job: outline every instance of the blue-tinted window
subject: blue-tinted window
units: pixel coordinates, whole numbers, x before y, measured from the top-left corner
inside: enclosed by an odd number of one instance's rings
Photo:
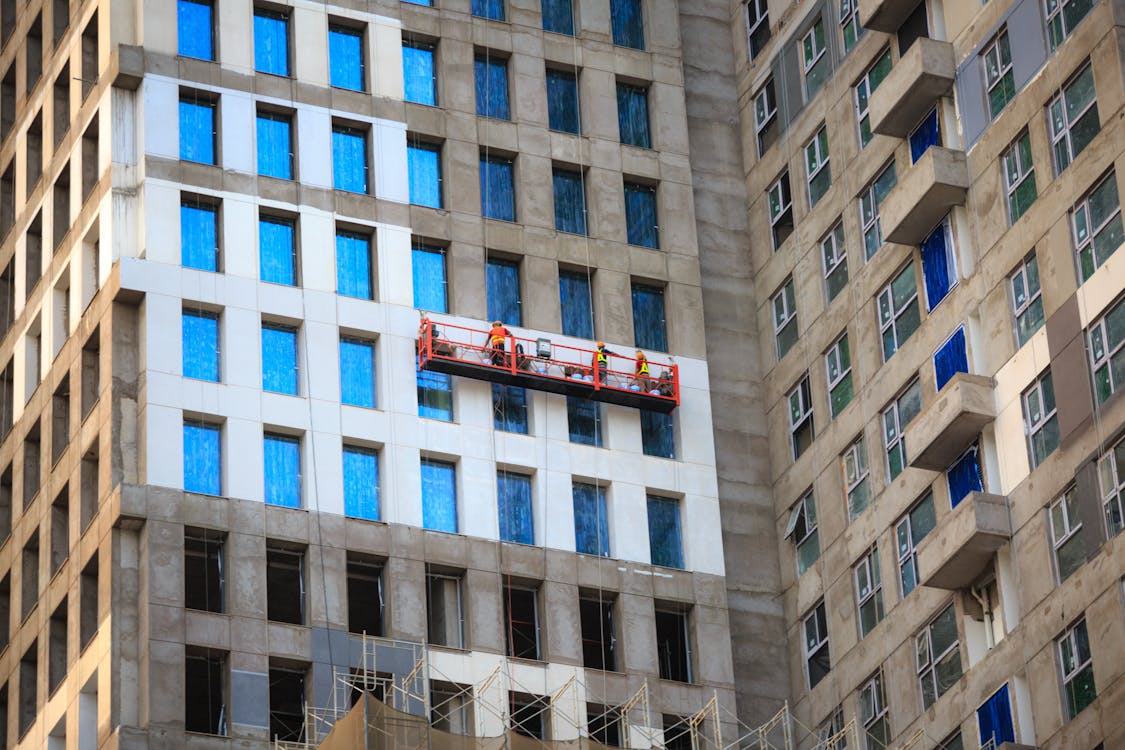
[[[936,390],[940,391],[957,372],[968,372],[966,341],[963,327],[959,327],[934,355],[935,380]]]
[[[656,201],[656,189],[651,186],[626,182],[624,186],[627,233],[628,244],[652,248],[659,248],[659,240]]]
[[[363,34],[361,30],[334,25],[330,25],[328,34],[330,66],[330,86],[358,91],[365,91],[365,65],[363,43]]]
[[[293,179],[292,149],[291,116],[283,113],[259,111],[257,115],[257,166],[259,174],[280,179]]]
[[[502,541],[524,544],[534,544],[534,532],[532,507],[531,476],[512,473],[505,471],[498,471],[497,476],[499,523],[499,534]]]
[[[218,208],[216,204],[202,202],[196,199],[184,198],[181,202],[181,263],[185,267],[208,271],[217,271],[219,251],[218,238]]]
[[[573,507],[575,529],[576,553],[610,557],[606,492],[604,487],[577,482],[572,485]]]
[[[568,428],[570,441],[575,443],[601,447],[603,442],[601,404],[598,402],[568,395],[567,400]]]
[[[647,510],[650,546],[650,558],[653,565],[676,568],[684,568],[683,558],[681,524],[679,502],[675,499],[649,495],[647,499]]]
[[[219,319],[217,314],[209,312],[184,310],[182,316],[182,372],[184,377],[219,382],[220,377]]]
[[[262,215],[259,220],[259,251],[260,277],[262,281],[293,286],[297,283],[297,260],[295,224],[292,220]]]
[[[282,76],[289,76],[289,54],[288,50],[289,20],[286,14],[272,10],[254,9],[254,45],[255,67],[256,71]]]
[[[418,309],[441,313],[448,312],[445,250],[439,248],[416,245],[412,251],[412,261],[414,305]]]
[[[373,520],[380,520],[379,496],[379,468],[378,453],[372,449],[344,445],[343,450],[343,488],[345,516]]]
[[[491,387],[494,422],[494,429],[522,434],[528,434],[527,399],[526,391],[523,387],[505,385],[493,383]]]
[[[983,492],[983,487],[978,457],[978,448],[974,445],[961,456],[947,471],[947,482],[950,494],[951,507],[955,507],[972,492]]]
[[[486,270],[486,286],[487,308],[489,321],[499,320],[506,325],[521,325],[521,301],[519,267],[517,262],[495,258],[488,258]]]
[[[270,433],[265,433],[263,442],[264,450],[264,484],[266,504],[297,508],[301,507],[301,471],[300,440],[293,436]]]
[[[178,0],[177,16],[178,28],[178,51],[179,55],[207,60],[214,60],[213,2],[205,0]]]
[[[593,314],[590,277],[586,272],[560,270],[559,275],[561,312],[562,316],[562,331],[565,335],[588,339],[593,339]]]
[[[181,160],[208,164],[216,164],[215,102],[191,93],[181,96],[179,103],[180,155]]]
[[[651,138],[649,125],[647,88],[619,83],[617,83],[617,98],[620,141],[625,144],[645,148],[651,148]]]
[[[673,415],[641,409],[640,410],[642,445],[644,455],[668,458],[675,458],[675,443]]]
[[[515,221],[514,176],[513,159],[501,157],[488,157],[482,156],[480,162],[481,211],[484,217],[506,221]]]
[[[632,301],[635,345],[640,348],[661,351],[667,351],[664,299],[664,289],[638,284],[632,284]]]
[[[577,76],[573,72],[549,69],[546,72],[546,85],[549,125],[551,130],[573,133],[580,133],[580,108]]]
[[[472,0],[471,7],[473,15],[499,21],[505,20],[505,13],[504,0]]]
[[[639,49],[644,49],[643,17],[641,7],[641,0],[610,0],[610,5],[613,41],[615,45]]]
[[[404,41],[402,47],[404,82],[404,93],[406,101],[432,106],[436,104],[436,83],[434,54],[436,49],[432,44]]]
[[[1006,742],[1015,742],[1015,736],[1008,685],[1004,684],[1000,689],[978,708],[977,714],[980,742],[982,746],[992,741],[994,747],[1000,747]]]
[[[297,341],[297,329],[293,327],[273,324],[263,324],[261,332],[262,354],[262,388],[266,391],[295,395],[298,393]]]
[[[367,134],[363,129],[341,125],[334,125],[332,139],[334,188],[341,190],[362,193],[368,193]]]
[[[475,73],[476,110],[479,116],[508,120],[510,116],[507,68],[507,60],[486,55],[478,55],[475,59],[474,69]]]
[[[542,28],[546,31],[573,36],[574,32],[573,0],[541,0]]]
[[[928,310],[933,310],[948,294],[957,281],[952,244],[948,229],[948,223],[944,222],[937,226],[921,246],[922,264]]]
[[[930,146],[942,145],[937,109],[935,108],[928,114],[909,136],[912,163],[917,162]]]
[[[422,457],[420,464],[421,474],[423,525],[425,529],[457,533],[458,526],[455,464]]]
[[[337,231],[336,237],[337,287],[338,294],[363,299],[373,299],[372,270],[370,236],[353,232]]]
[[[429,7],[433,7],[433,0],[402,0],[403,2],[407,2],[413,4]]]
[[[427,371],[418,371],[417,382],[418,414],[422,417],[452,422],[453,416],[452,380],[450,374]]]
[[[586,234],[586,213],[584,187],[582,173],[556,168],[553,172],[554,206],[555,212],[555,228],[559,231],[577,234]]]
[[[410,203],[435,208],[442,208],[442,178],[440,145],[414,141],[407,146]]]
[[[214,495],[221,495],[221,429],[219,425],[193,420],[185,420],[183,424],[184,486],[185,491]]]
[[[369,408],[374,408],[376,404],[375,377],[375,349],[372,341],[351,337],[341,337],[339,347],[341,398],[343,404]]]

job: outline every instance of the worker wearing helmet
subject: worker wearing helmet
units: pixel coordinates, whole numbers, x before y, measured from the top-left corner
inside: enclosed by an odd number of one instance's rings
[[[505,341],[511,334],[509,330],[504,326],[500,320],[494,320],[488,336],[488,344],[490,352],[491,363],[495,366],[505,366]]]
[[[595,344],[597,348],[594,357],[594,368],[597,374],[598,382],[602,383],[606,383],[606,375],[608,368],[608,357],[617,355],[606,348],[605,342],[599,341]]]
[[[651,389],[651,384],[649,364],[643,350],[636,350],[635,369],[635,374],[631,389],[646,392]]]

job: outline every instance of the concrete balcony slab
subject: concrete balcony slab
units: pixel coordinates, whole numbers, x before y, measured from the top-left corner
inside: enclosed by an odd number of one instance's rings
[[[934,471],[945,470],[971,445],[983,428],[995,418],[993,395],[994,384],[992,378],[966,373],[957,373],[939,392],[936,399],[924,408],[905,428],[904,437],[911,466]]]
[[[932,108],[936,100],[951,90],[955,77],[954,49],[951,43],[927,38],[919,38],[893,68],[871,96],[869,104],[870,126],[875,133],[902,138],[906,136]]]
[[[907,245],[920,245],[953,206],[963,205],[970,181],[965,152],[932,145],[909,170],[879,206],[884,241]]]
[[[892,33],[896,32],[905,20],[914,10],[918,4],[918,0],[859,0],[858,9],[861,24],[863,28]]]
[[[918,549],[918,568],[922,585],[947,590],[961,590],[967,588],[984,572],[998,549],[1011,540],[1011,525],[1007,497],[975,492],[968,496],[923,540]]]

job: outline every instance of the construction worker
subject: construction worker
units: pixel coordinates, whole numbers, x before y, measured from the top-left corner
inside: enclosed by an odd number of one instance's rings
[[[494,320],[489,333],[488,341],[490,352],[490,357],[491,363],[495,366],[505,366],[505,341],[511,334],[509,330],[498,320]]]
[[[607,349],[604,342],[599,341],[596,343],[597,349],[594,356],[594,368],[597,374],[598,382],[605,383],[608,366],[608,356],[616,356],[615,353]]]
[[[631,386],[631,390],[647,392],[652,388],[650,376],[649,364],[643,350],[636,350],[635,369],[635,375]]]

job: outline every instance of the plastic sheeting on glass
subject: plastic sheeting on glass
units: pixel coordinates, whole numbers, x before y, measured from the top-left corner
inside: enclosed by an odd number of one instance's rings
[[[625,183],[624,189],[627,232],[627,241],[631,245],[653,248],[659,248],[659,242],[656,201],[656,189],[650,186],[633,183]]]
[[[263,325],[261,332],[262,356],[262,388],[267,391],[295,395],[298,391],[297,349],[297,332],[295,328],[277,325]]]
[[[263,440],[265,500],[266,504],[297,508],[301,507],[301,475],[300,442],[297,437],[266,433]]]
[[[974,445],[963,454],[947,471],[947,482],[950,494],[951,507],[955,508],[963,499],[973,492],[982,492],[983,489],[978,458],[978,448]]]
[[[216,382],[220,380],[219,323],[217,314],[200,311],[189,311],[185,310],[182,315],[182,373],[184,377]]]
[[[436,96],[434,56],[434,44],[403,42],[402,50],[405,101],[432,106],[436,104]]]
[[[289,77],[288,30],[289,23],[288,16],[280,12],[261,9],[255,9],[253,22],[255,69],[260,72]]]
[[[610,553],[606,491],[604,487],[582,483],[573,483],[572,488],[576,549],[577,553],[609,557]]]
[[[418,372],[417,381],[418,416],[445,421],[453,421],[452,382],[450,374],[427,371]]]
[[[641,409],[640,413],[643,454],[647,455],[675,459],[674,423],[672,414],[667,414]]]
[[[488,316],[490,321],[498,320],[507,325],[521,325],[521,295],[518,263],[502,259],[491,258],[487,261],[486,274],[486,291]]]
[[[475,77],[476,111],[481,116],[505,120],[510,119],[510,113],[507,70],[507,60],[479,54],[475,59],[474,67]]]
[[[923,243],[921,248],[922,264],[927,300],[927,309],[932,310],[944,299],[956,282],[956,272],[950,239],[948,235],[948,223],[942,222]]]
[[[376,406],[375,373],[375,357],[374,344],[370,341],[349,337],[341,337],[339,345],[339,356],[341,391],[341,400],[343,404],[361,407],[372,408]]]
[[[414,143],[407,147],[410,203],[435,208],[442,208],[441,154],[439,146],[425,143]]]
[[[181,224],[180,228],[181,242],[181,263],[185,267],[208,271],[218,271],[218,211],[215,205],[184,200],[181,204]]]
[[[611,0],[610,4],[613,44],[620,46],[644,50],[643,17],[641,7],[641,0]]]
[[[344,126],[334,126],[332,135],[333,153],[333,168],[334,188],[341,190],[366,194],[368,190],[367,183],[368,170],[367,161],[367,136],[363,130]]]
[[[421,462],[421,477],[423,524],[425,529],[457,533],[458,527],[455,464],[422,457]]]
[[[617,83],[617,95],[619,130],[619,136],[622,143],[643,148],[651,148],[651,140],[649,124],[647,90],[642,87]]]
[[[936,388],[939,392],[957,372],[969,372],[967,360],[966,339],[963,327],[959,327],[933,356]]]
[[[911,133],[909,139],[912,163],[916,163],[930,147],[942,145],[937,108],[931,111]]]
[[[588,339],[593,339],[593,314],[590,279],[587,273],[575,271],[560,271],[559,276],[562,330],[565,335]]]
[[[980,744],[984,745],[992,740],[995,747],[999,747],[1006,742],[1015,742],[1015,737],[1008,686],[1006,683],[982,705],[977,710]]]
[[[598,447],[602,447],[601,403],[577,397],[567,396],[568,425],[570,442]]]
[[[551,130],[573,133],[580,133],[580,111],[577,76],[573,72],[549,69],[546,72],[546,86],[549,126]]]
[[[259,221],[259,247],[260,277],[262,281],[293,286],[296,282],[296,248],[294,223],[290,220],[262,216]]]
[[[586,212],[583,180],[580,172],[558,169],[554,169],[553,174],[554,206],[555,214],[555,228],[559,231],[576,234],[586,234]]]
[[[427,247],[418,245],[412,249],[412,261],[414,305],[418,309],[442,313],[447,312],[447,291],[445,251],[440,248]]]
[[[185,421],[183,425],[184,487],[185,491],[214,495],[221,495],[221,426],[197,421]]]
[[[365,90],[364,76],[365,66],[363,47],[363,33],[358,29],[330,25],[328,33],[330,73],[330,86],[357,91]]]
[[[181,160],[207,164],[215,164],[215,134],[214,127],[215,105],[212,101],[181,98],[179,102],[180,154]]]
[[[530,476],[500,471],[497,474],[497,485],[499,520],[499,534],[502,541],[524,544],[534,544],[534,531],[532,501],[532,485]]]
[[[683,556],[679,500],[650,495],[647,498],[647,508],[650,548],[650,558],[653,565],[676,568],[683,568]]]
[[[546,31],[572,36],[574,36],[573,0],[542,0],[541,4],[542,20],[542,28]]]
[[[292,160],[291,121],[289,116],[281,113],[259,112],[256,121],[257,149],[257,164],[258,174],[287,180],[293,178]]]
[[[365,299],[373,299],[372,292],[370,238],[361,234],[349,232],[336,232],[337,292],[341,295]]]
[[[505,385],[493,383],[491,387],[492,397],[494,429],[521,434],[528,434],[527,401],[526,391],[523,387]]]
[[[378,453],[374,450],[345,445],[343,449],[343,490],[345,515],[349,517],[373,520],[380,520],[379,496],[379,472]]]
[[[505,21],[505,13],[504,0],[472,0],[471,7],[472,15],[500,21]]]
[[[637,347],[662,352],[667,351],[667,344],[664,299],[664,290],[660,288],[634,284],[632,288],[632,301],[635,343]]]
[[[513,160],[507,157],[481,157],[480,164],[480,183],[482,207],[482,215],[486,218],[515,222],[514,177]]]
[[[178,55],[209,60],[214,60],[213,31],[213,2],[194,0],[179,0],[177,10],[178,36]]]

